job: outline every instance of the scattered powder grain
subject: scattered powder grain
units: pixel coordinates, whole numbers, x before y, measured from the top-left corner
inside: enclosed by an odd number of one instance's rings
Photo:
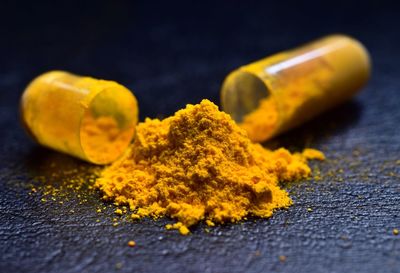
[[[105,169],[94,185],[103,192],[105,199],[111,200],[120,205],[129,205],[135,219],[147,216],[156,217],[169,216],[177,220],[177,224],[167,225],[167,229],[177,229],[184,235],[189,233],[189,227],[204,219],[210,227],[217,223],[236,222],[251,214],[260,217],[270,217],[275,209],[289,207],[292,203],[286,191],[279,187],[279,182],[290,181],[308,177],[311,171],[307,164],[307,159],[323,159],[323,153],[308,148],[302,153],[292,154],[283,148],[273,151],[264,149],[261,145],[252,143],[244,130],[238,127],[230,116],[218,110],[217,106],[207,100],[203,100],[200,104],[190,105],[164,120],[148,119],[138,125],[136,139],[124,156]]]
[[[280,262],[285,262],[287,258],[286,256],[282,255],[280,255],[279,258]]]

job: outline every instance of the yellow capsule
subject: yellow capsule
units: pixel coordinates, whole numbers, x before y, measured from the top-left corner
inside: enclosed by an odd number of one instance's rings
[[[256,142],[265,141],[281,133],[300,125],[321,113],[349,99],[365,85],[370,75],[370,60],[368,52],[361,43],[354,39],[343,35],[331,35],[292,50],[282,52],[239,68],[228,75],[223,84],[221,91],[221,102],[223,110],[232,116],[235,121],[248,132],[250,138]]]
[[[21,99],[21,115],[24,126],[32,137],[40,144],[96,164],[106,164],[115,160],[124,152],[134,136],[135,126],[138,120],[138,108],[136,98],[127,88],[115,82],[79,76],[63,71],[50,71],[34,79],[25,90]]]

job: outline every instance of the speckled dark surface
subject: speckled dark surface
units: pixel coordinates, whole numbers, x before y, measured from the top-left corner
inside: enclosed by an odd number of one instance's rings
[[[252,2],[247,4],[238,2],[189,4],[120,1],[93,1],[94,5],[51,2],[46,4],[28,3],[2,4],[0,61],[0,272],[333,272],[400,272],[400,236],[393,235],[392,230],[400,227],[400,123],[399,8],[381,2],[373,4],[364,1],[356,5],[349,2],[296,4]],[[104,205],[98,193],[84,190],[67,191],[53,201],[49,195],[43,203],[41,191],[29,195],[32,177],[47,174],[49,183],[58,185],[67,171],[78,167],[87,168],[87,164],[39,147],[29,141],[19,125],[17,112],[19,96],[30,79],[46,70],[61,69],[118,81],[135,91],[141,106],[141,116],[166,116],[188,103],[195,103],[206,97],[218,103],[219,87],[224,76],[239,65],[333,32],[343,32],[359,38],[371,50],[374,72],[369,85],[351,102],[324,115],[302,127],[266,144],[272,147],[283,145],[295,150],[308,145],[323,150],[329,159],[326,163],[312,163],[318,179],[287,185],[295,204],[286,211],[279,211],[271,219],[251,219],[239,224],[214,227],[208,233],[202,224],[193,229],[190,236],[184,237],[173,231],[165,231],[164,226],[169,220],[129,222],[119,219],[117,228],[113,226],[112,206],[97,214],[96,209]],[[127,240],[136,240],[137,247],[128,248]],[[280,262],[281,254],[287,258]]]

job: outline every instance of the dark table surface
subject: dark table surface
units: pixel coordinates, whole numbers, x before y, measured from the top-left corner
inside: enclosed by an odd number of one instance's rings
[[[233,1],[213,3],[175,3],[139,2],[118,0],[77,3],[56,1],[45,3],[34,1],[23,3],[2,4],[0,61],[0,272],[291,272],[400,272],[400,236],[393,235],[393,229],[400,228],[400,101],[399,8],[382,2],[354,4],[350,1],[300,4]],[[221,82],[228,72],[241,65],[327,34],[340,32],[355,36],[370,49],[373,62],[373,75],[367,87],[354,100],[319,117],[315,120],[266,144],[270,147],[284,146],[295,151],[309,145],[325,152],[328,160],[322,163],[311,163],[317,178],[287,185],[295,204],[287,210],[279,211],[269,219],[251,219],[235,225],[218,226],[207,231],[202,223],[194,228],[190,236],[185,237],[164,228],[169,219],[154,221],[149,219],[133,222],[118,219],[119,226],[113,227],[113,207],[100,199],[100,194],[86,189],[69,190],[64,178],[73,170],[90,168],[88,164],[39,147],[27,138],[18,122],[18,100],[26,84],[35,76],[47,70],[61,69],[84,75],[116,80],[134,91],[140,103],[141,117],[165,117],[189,103],[196,103],[205,97],[218,103]],[[48,184],[64,188],[53,200],[51,195],[44,196],[43,187]],[[37,192],[31,192],[30,183],[42,183]],[[46,182],[32,182],[37,175],[47,176]],[[127,246],[128,240],[136,240],[137,246],[133,248]],[[105,212],[97,213],[97,208],[107,206]]]

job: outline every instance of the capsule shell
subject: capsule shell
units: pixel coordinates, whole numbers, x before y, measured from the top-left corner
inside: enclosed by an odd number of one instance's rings
[[[25,90],[21,99],[21,114],[23,125],[35,141],[42,145],[96,164],[106,164],[115,160],[124,152],[134,136],[135,126],[138,120],[138,108],[136,98],[128,89],[115,82],[79,76],[63,71],[52,71],[41,75],[34,79]]]
[[[267,140],[281,133],[300,125],[321,113],[348,100],[358,92],[366,83],[370,75],[370,60],[368,52],[361,43],[354,39],[344,35],[331,35],[292,50],[282,52],[239,68],[228,75],[222,86],[221,93],[221,101],[223,110],[230,114],[248,134],[253,141],[260,142]]]

